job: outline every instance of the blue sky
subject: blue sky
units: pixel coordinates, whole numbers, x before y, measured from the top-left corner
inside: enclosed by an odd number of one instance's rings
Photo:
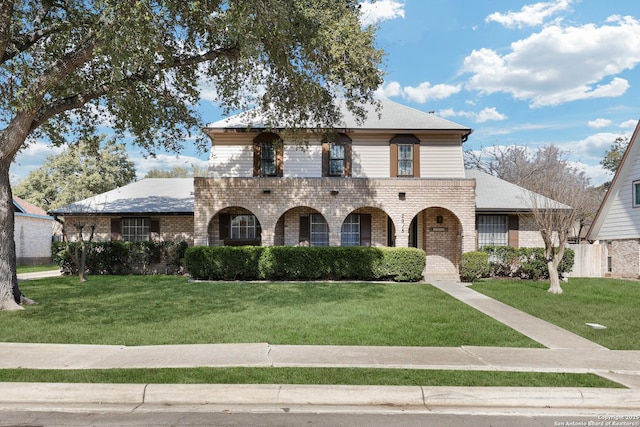
[[[385,84],[378,90],[379,95],[424,111],[434,110],[437,115],[475,129],[464,146],[477,151],[495,146],[523,145],[533,149],[542,145],[554,144],[569,152],[569,159],[585,171],[595,185],[611,178],[598,166],[606,150],[618,136],[630,136],[640,116],[640,9],[634,0],[554,0],[538,2],[513,0],[379,0],[372,4],[362,1],[363,21],[379,25],[377,44],[386,51],[383,66]],[[141,178],[148,169],[206,164],[207,154],[197,154],[186,140],[182,157],[161,154],[155,159],[144,159],[136,148],[130,151]],[[45,156],[54,152],[43,143],[36,143],[19,155],[11,170],[13,183],[19,181],[31,170],[41,165]],[[201,106],[204,120],[211,123],[224,117],[215,103],[214,88],[203,86]]]

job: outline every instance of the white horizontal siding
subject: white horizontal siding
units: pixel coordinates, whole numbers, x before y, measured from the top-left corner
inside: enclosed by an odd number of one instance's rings
[[[228,177],[251,177],[253,174],[253,152],[252,145],[221,145],[213,144],[209,164],[209,176],[213,178]]]
[[[442,143],[430,144],[420,146],[420,177],[425,178],[465,178],[464,165],[462,149],[460,144]]]
[[[640,160],[636,158],[627,178],[622,184],[618,193],[614,196],[614,200],[601,228],[597,238],[601,240],[629,239],[636,238],[640,238],[640,207],[633,208],[632,188],[633,182],[640,179]]]
[[[388,138],[379,140],[369,140],[365,143],[358,141],[354,141],[352,147],[352,177],[378,178],[388,178],[390,175],[390,162],[389,155],[390,151]]]
[[[306,147],[290,145],[284,147],[284,159],[283,157],[284,168],[283,173],[285,177],[308,177],[310,178],[322,176],[322,151],[320,143],[310,144]]]

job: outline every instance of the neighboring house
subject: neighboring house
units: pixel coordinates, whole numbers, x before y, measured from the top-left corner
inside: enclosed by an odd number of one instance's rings
[[[599,209],[587,236],[588,240],[602,244],[605,253],[602,259],[602,275],[621,278],[640,278],[640,140],[640,121],[629,142],[618,169]]]
[[[190,179],[143,180],[108,193],[56,210],[57,215],[95,215],[101,223],[98,239],[119,238],[129,240],[132,234],[124,231],[127,223],[142,223],[136,236],[143,238],[174,239],[177,232],[169,232],[168,222],[175,214],[181,217],[177,235],[189,235],[189,242],[196,245],[279,245],[344,246],[348,245],[418,247],[427,253],[427,271],[431,274],[457,274],[461,254],[485,245],[540,246],[542,241],[529,219],[516,214],[528,211],[528,191],[478,171],[465,171],[462,146],[472,129],[390,101],[383,101],[380,115],[371,108],[365,123],[359,123],[346,111],[334,137],[327,139],[311,134],[303,145],[281,140],[276,126],[266,127],[258,115],[240,114],[209,125],[204,130],[212,141],[209,176]],[[147,197],[163,198],[170,188],[176,194],[163,203],[144,204]],[[177,205],[185,209],[173,211]]]
[[[18,197],[13,196],[13,200],[15,224],[14,225],[14,237],[16,249],[16,261],[18,266],[31,265],[38,265],[51,263],[51,244],[55,220],[42,209]]]
[[[176,241],[184,240],[193,245],[193,218],[194,206],[192,178],[148,178],[54,210],[50,213],[55,216],[62,216],[67,227],[67,233],[70,240],[76,240],[78,225],[86,226],[83,231],[85,238],[88,238],[88,227],[95,226],[94,239],[98,241],[120,240],[125,241],[142,241],[153,240]]]

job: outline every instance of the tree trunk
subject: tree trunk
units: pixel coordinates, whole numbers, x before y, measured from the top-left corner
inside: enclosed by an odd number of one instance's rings
[[[558,270],[558,266],[559,262],[556,262],[555,257],[551,258],[553,259],[547,261],[548,269],[549,273],[550,285],[548,292],[555,294],[560,294],[563,292],[560,285],[560,280]]]
[[[14,235],[14,214],[12,193],[10,184],[9,173],[9,168],[11,160],[3,159],[0,168],[0,310],[18,310],[23,308],[20,305],[22,295],[19,289],[16,272],[16,255]]]

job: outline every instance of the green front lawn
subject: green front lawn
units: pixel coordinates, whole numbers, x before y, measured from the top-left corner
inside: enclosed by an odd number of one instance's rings
[[[579,387],[620,388],[620,385],[595,375],[587,374],[509,372],[388,369],[333,368],[193,368],[191,369],[119,369],[97,370],[37,370],[15,369],[0,370],[0,382],[56,382],[79,383],[124,383],[147,384],[323,384],[421,386],[470,386],[535,387]]]
[[[163,276],[93,276],[83,285],[74,277],[59,277],[22,282],[22,293],[40,303],[21,311],[0,313],[0,341],[12,342],[141,345],[213,343],[259,343],[303,345],[456,346],[468,345],[479,346],[542,347],[537,343],[447,295],[427,284],[313,282],[301,283],[247,283],[243,282],[195,283],[181,277]]]
[[[27,266],[23,266],[17,267],[17,274],[28,273],[47,271],[53,271],[61,269],[58,265],[54,264],[47,264],[49,265]]]
[[[640,350],[640,282],[600,278],[572,278],[566,283],[561,283],[563,294],[553,295],[547,292],[550,283],[544,281],[494,280],[485,280],[473,283],[472,289],[540,318],[548,321],[608,348],[618,350]],[[608,327],[600,330],[589,327],[585,323],[596,323]]]

